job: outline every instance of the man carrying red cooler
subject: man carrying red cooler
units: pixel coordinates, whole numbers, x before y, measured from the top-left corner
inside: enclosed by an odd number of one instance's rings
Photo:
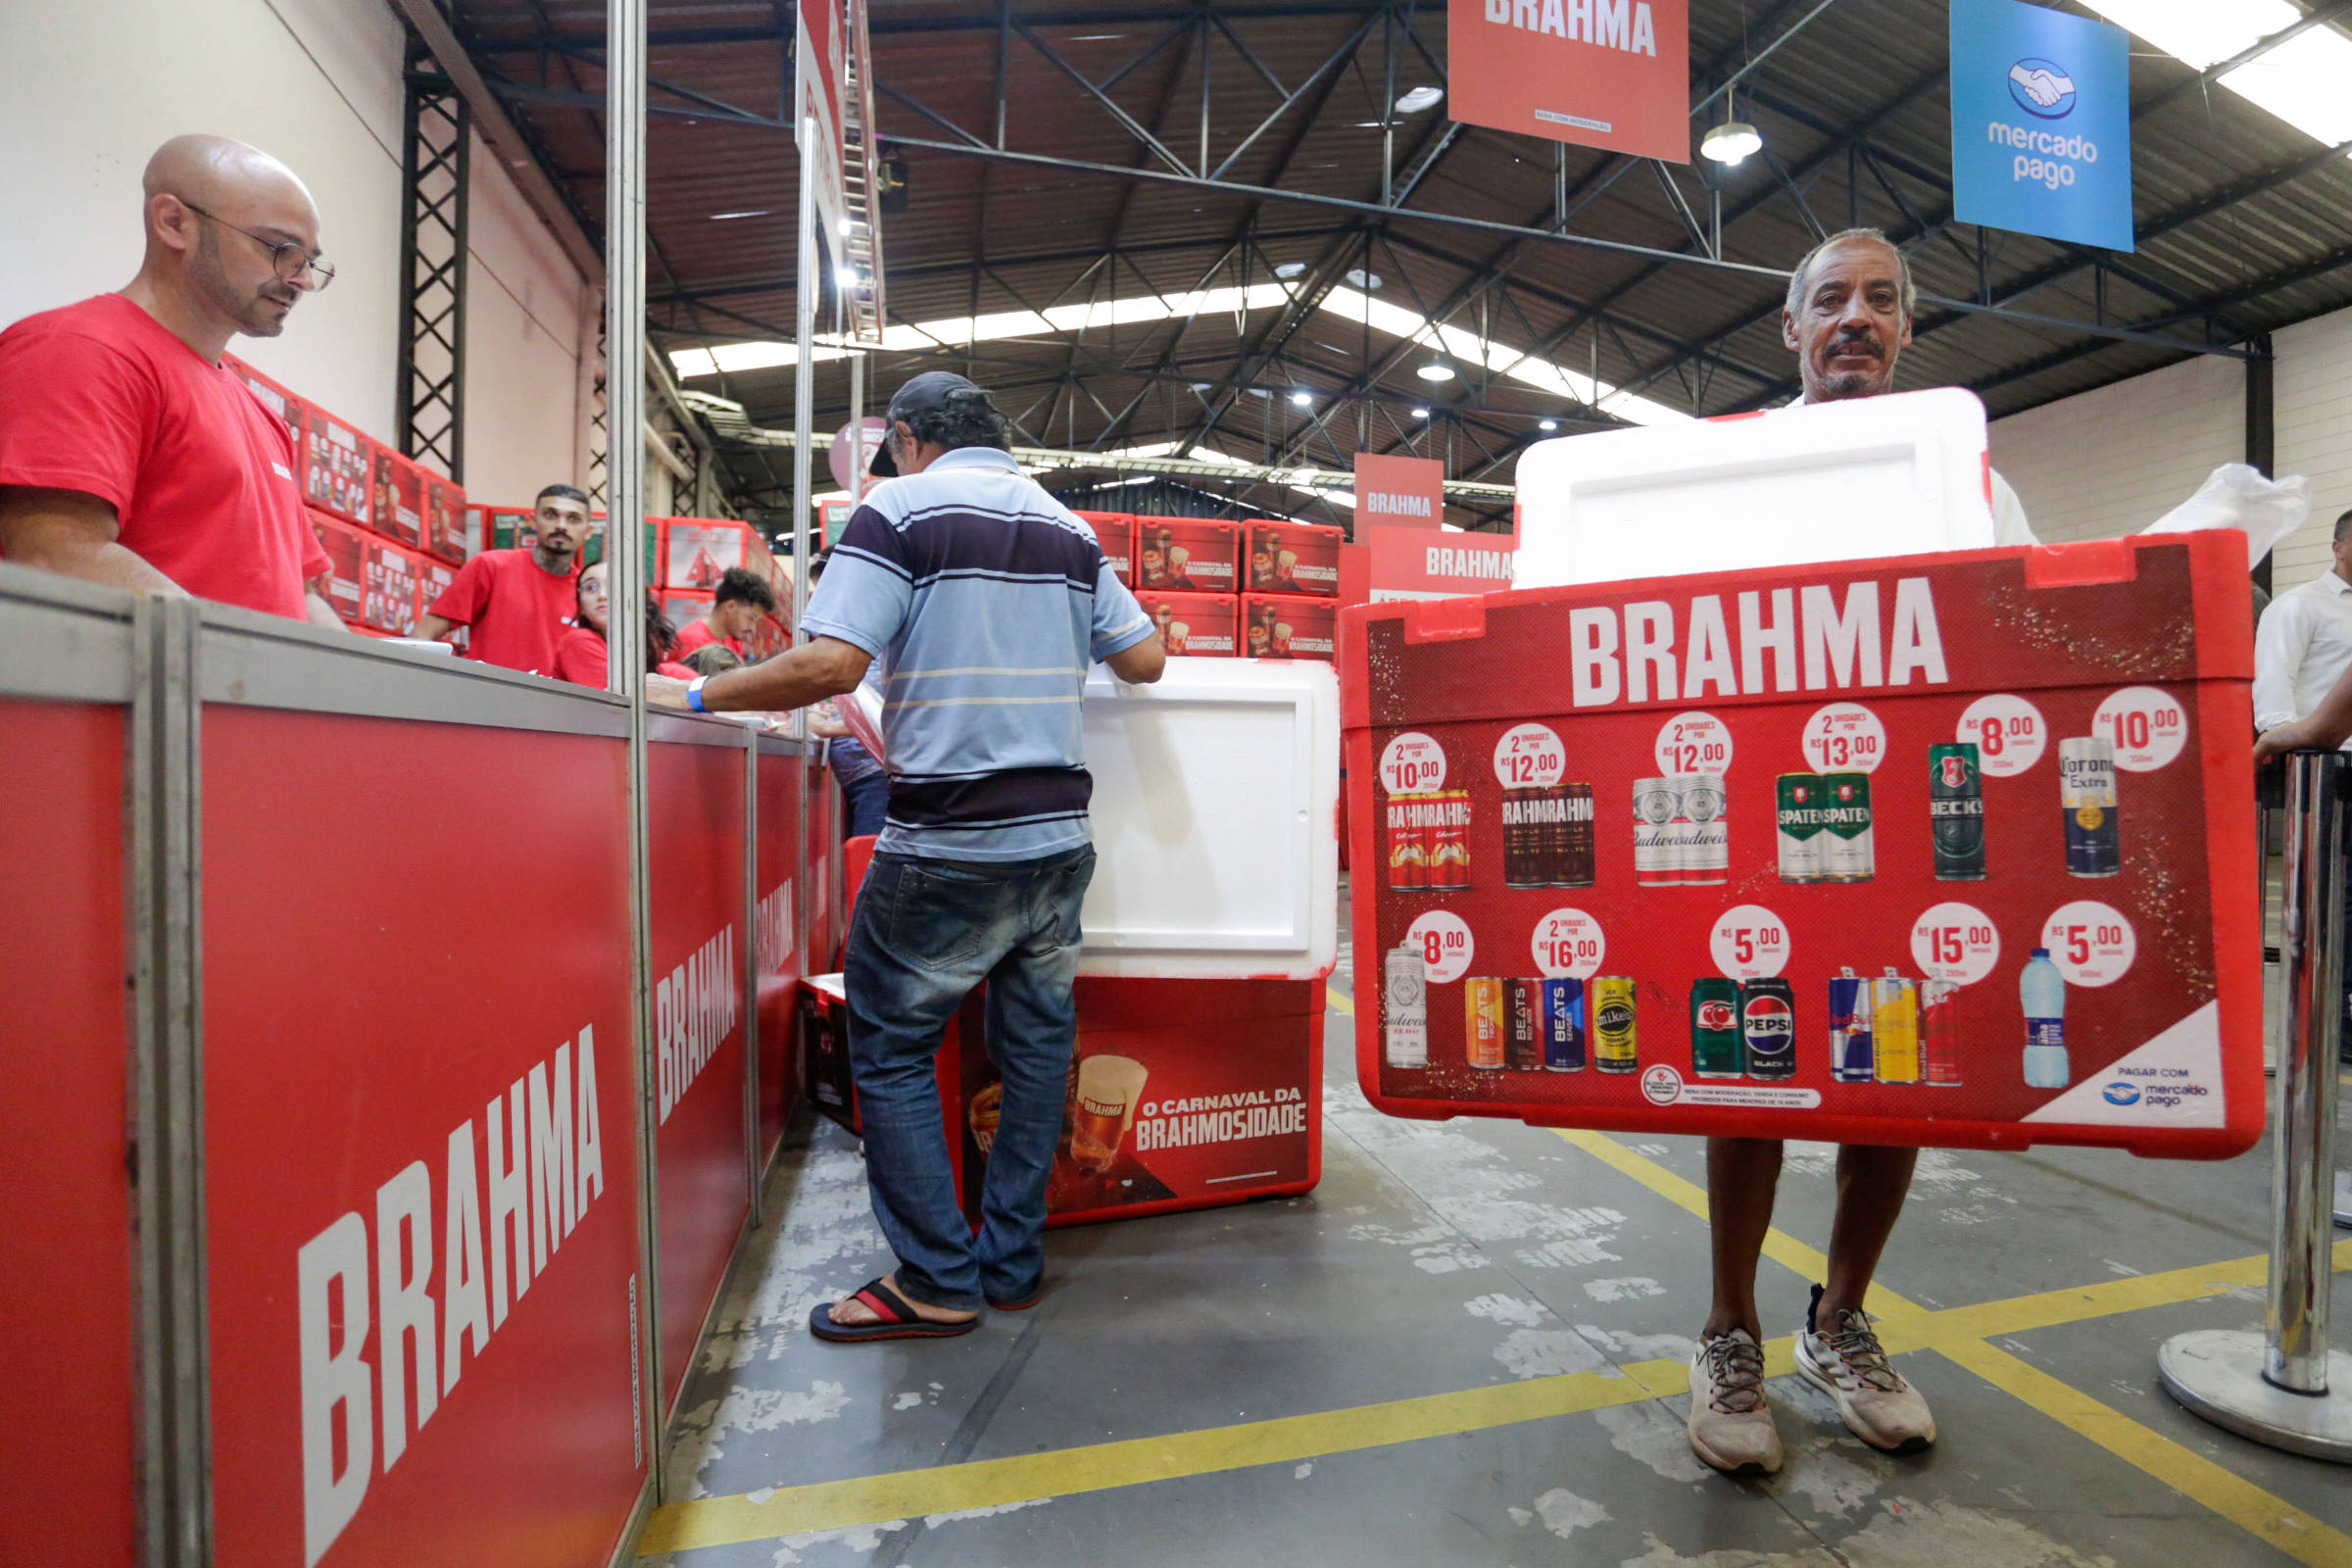
[[[1784,1452],[1765,1395],[1763,1332],[1755,1298],[1756,1278],[1783,1160],[1783,1143],[1772,1139],[1710,1138],[1707,1157],[1714,1302],[1690,1365],[1689,1437],[1695,1454],[1709,1465],[1734,1476],[1770,1473],[1780,1468]],[[1936,1428],[1924,1397],[1896,1372],[1873,1330],[1864,1302],[1875,1269],[1905,1200],[1918,1154],[1914,1148],[1840,1147],[1826,1280],[1817,1286],[1793,1348],[1797,1373],[1832,1397],[1850,1431],[1877,1449],[1916,1453],[1934,1445]],[[1783,315],[1784,342],[1798,355],[1806,404],[1881,395],[1892,391],[1897,357],[1911,339],[1915,289],[1903,254],[1874,229],[1832,234],[1796,265]],[[1990,476],[1998,545],[2035,544],[2022,506],[2004,479]]]

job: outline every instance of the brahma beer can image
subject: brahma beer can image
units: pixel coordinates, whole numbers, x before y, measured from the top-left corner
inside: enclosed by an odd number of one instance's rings
[[[1574,978],[1552,978],[1542,981],[1542,1018],[1544,1034],[1544,1065],[1548,1071],[1581,1072],[1587,1064],[1586,983]]]
[[[1847,967],[1828,982],[1829,1045],[1833,1081],[1839,1083],[1867,1083],[1875,1081],[1876,1073],[1871,984]]]
[[[1439,890],[1463,890],[1471,887],[1469,853],[1471,803],[1467,790],[1440,791],[1423,798],[1432,804],[1428,838],[1426,885]]]
[[[1506,1030],[1503,980],[1488,977],[1471,977],[1464,984],[1465,1026],[1465,1048],[1467,1066],[1482,1070],[1500,1070],[1505,1064],[1505,1042]]]
[[[1921,1079],[1918,1004],[1918,990],[1915,982],[1891,969],[1871,982],[1874,1049],[1874,1077],[1881,1084],[1918,1084]]]
[[[2079,877],[2108,877],[2120,872],[2120,834],[2116,767],[2112,743],[2100,737],[2076,737],[2059,741],[2059,777],[2064,823],[2066,870]]]
[[[1538,786],[1504,789],[1500,806],[1503,885],[1513,889],[1536,889],[1552,885],[1549,827],[1552,813],[1564,804],[1556,796],[1557,787]]]
[[[1422,947],[1409,938],[1398,947],[1386,953],[1384,960],[1383,1020],[1384,1060],[1389,1067],[1403,1069],[1426,1068],[1428,1061],[1427,967]]]
[[[1540,1071],[1544,1067],[1546,1051],[1543,1015],[1544,1008],[1543,982],[1533,979],[1513,978],[1502,981],[1506,1026],[1506,1064],[1514,1071]]]
[[[1826,803],[1824,808],[1823,870],[1826,881],[1847,883],[1871,880],[1875,874],[1875,855],[1869,774],[1857,772],[1823,774]]]
[[[1738,983],[1728,978],[1706,977],[1693,982],[1690,993],[1690,1022],[1693,1074],[1702,1078],[1740,1078],[1744,1071],[1740,1020]]]
[[[1636,985],[1632,977],[1602,976],[1592,980],[1590,989],[1592,1008],[1591,1042],[1594,1065],[1603,1073],[1635,1073],[1638,1069]]]
[[[1389,886],[1394,890],[1418,890],[1426,885],[1426,836],[1422,815],[1427,795],[1390,795],[1387,806],[1388,858]]]
[[[1739,987],[1744,1073],[1750,1079],[1771,1081],[1790,1079],[1795,1075],[1793,992],[1790,982],[1783,977],[1748,979]]]
[[[1939,880],[1982,880],[1985,877],[1984,809],[1978,747],[1973,743],[1936,744],[1929,749],[1930,806],[1935,876]]]
[[[1634,859],[1637,885],[1644,887],[1679,886],[1683,880],[1676,828],[1680,810],[1680,792],[1673,780],[1655,777],[1636,780],[1633,787]]]
[[[1776,781],[1776,819],[1779,876],[1783,882],[1806,884],[1823,881],[1823,781],[1820,775],[1808,772],[1780,775]]]
[[[1071,1143],[1072,1159],[1082,1168],[1098,1174],[1107,1171],[1114,1162],[1139,1102],[1149,1072],[1144,1064],[1131,1058],[1110,1054],[1082,1057],[1078,1069],[1076,1112]]]
[[[1688,885],[1720,885],[1729,879],[1729,798],[1723,774],[1690,774],[1681,779],[1681,808],[1678,818],[1682,879]]]
[[[1588,782],[1570,782],[1552,787],[1559,799],[1559,814],[1556,823],[1548,824],[1546,842],[1550,849],[1551,887],[1587,887],[1595,883],[1594,832],[1595,812],[1593,786]]]

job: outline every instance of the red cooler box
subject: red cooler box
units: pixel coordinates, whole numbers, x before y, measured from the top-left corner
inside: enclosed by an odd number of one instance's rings
[[[345,621],[355,621],[361,618],[368,536],[356,526],[315,509],[307,509],[306,515],[315,534],[330,561],[326,589],[327,602]]]
[[[375,526],[369,502],[373,443],[348,423],[313,406],[308,413],[306,438],[299,446],[302,465],[301,484],[308,504],[364,525]]]
[[[1369,1099],[1393,1115],[1504,1115],[1543,1125],[2014,1150],[2041,1142],[2120,1146],[2149,1156],[2223,1157],[2250,1148],[2263,1126],[2261,943],[2249,758],[2251,637],[2242,534],[2210,532],[1537,590],[1348,610],[1344,715],[1352,843],[1358,1072]]]
[[[1136,593],[1143,610],[1153,618],[1169,656],[1236,657],[1239,647],[1239,599],[1229,595],[1157,591],[1146,589]]]
[[[1247,529],[1248,572],[1243,591],[1250,593],[1307,595],[1338,598],[1340,550],[1347,540],[1344,527],[1257,519],[1250,522]]]
[[[428,471],[426,476],[425,547],[429,553],[447,562],[462,564],[470,555],[467,542],[466,498],[461,487]]]
[[[423,544],[426,499],[426,476],[424,470],[412,461],[386,447],[375,446],[372,456],[371,514],[375,530],[415,550]]]
[[[1118,580],[1130,587],[1134,587],[1134,556],[1137,520],[1130,514],[1076,512],[1076,515],[1093,529],[1105,558]]]
[[[1241,527],[1235,522],[1196,518],[1141,517],[1137,519],[1136,573],[1132,587],[1166,592],[1239,593],[1241,586]]]
[[[419,558],[405,548],[375,539],[365,541],[360,617],[365,624],[387,633],[406,636],[414,632],[419,612]]]
[[[1249,657],[1298,658],[1331,662],[1336,660],[1338,606],[1330,600],[1297,595],[1248,595],[1242,599],[1243,653]]]

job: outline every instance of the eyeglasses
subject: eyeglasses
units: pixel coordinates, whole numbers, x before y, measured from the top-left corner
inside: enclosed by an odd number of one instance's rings
[[[184,198],[179,198],[182,204],[202,217],[243,235],[270,250],[275,274],[284,283],[300,283],[307,271],[312,277],[311,288],[313,292],[323,291],[337,274],[332,265],[308,255],[300,241],[275,242],[222,220]]]

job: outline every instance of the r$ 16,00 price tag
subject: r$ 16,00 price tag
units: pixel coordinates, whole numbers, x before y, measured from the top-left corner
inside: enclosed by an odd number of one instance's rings
[[[1536,923],[1531,940],[1531,956],[1543,977],[1590,980],[1597,973],[1606,956],[1606,938],[1598,921],[1583,910],[1564,906],[1548,912]]]

